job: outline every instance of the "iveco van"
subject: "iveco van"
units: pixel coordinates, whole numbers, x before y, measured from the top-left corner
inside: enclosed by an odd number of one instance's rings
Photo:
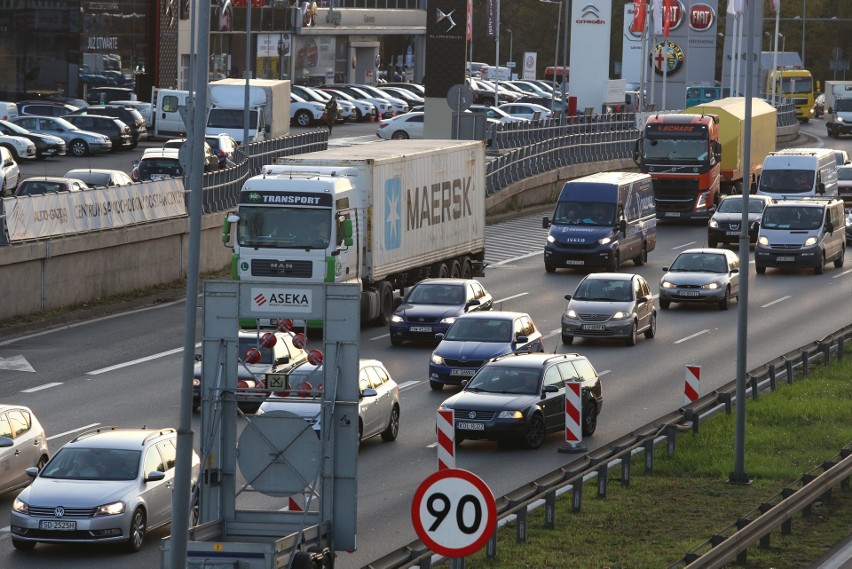
[[[757,193],[776,198],[798,198],[806,196],[837,196],[837,163],[834,151],[830,149],[791,148],[768,154],[764,160],[757,191]]]
[[[632,260],[637,265],[645,264],[648,253],[656,246],[656,211],[651,177],[647,174],[622,172],[603,172],[566,182],[561,192],[552,218],[544,217],[542,226],[549,231],[544,252],[544,264],[547,272],[554,272],[557,268],[586,267],[604,267],[614,273],[623,261]]]
[[[823,274],[825,263],[832,262],[836,268],[841,268],[844,263],[846,242],[845,237],[846,226],[842,200],[835,198],[812,198],[774,200],[765,207],[760,223],[755,251],[755,267],[758,274],[764,274],[767,267],[786,268],[812,268],[818,274]]]

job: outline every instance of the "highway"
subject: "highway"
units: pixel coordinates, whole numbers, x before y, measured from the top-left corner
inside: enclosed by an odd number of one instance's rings
[[[560,344],[559,329],[565,294],[573,291],[583,274],[571,270],[545,274],[541,254],[546,230],[541,229],[541,214],[527,214],[486,228],[489,267],[481,281],[495,298],[495,307],[528,312],[544,335],[547,351],[577,351],[587,356],[603,376],[604,404],[595,435],[583,442],[592,450],[682,405],[684,365],[701,365],[701,393],[705,393],[734,379],[738,302],[725,312],[714,307],[673,305],[671,310],[659,312],[656,338],[640,340],[634,348],[620,342],[577,340],[570,348]],[[184,306],[179,302],[0,341],[0,398],[32,407],[47,430],[52,452],[85,429],[98,425],[147,426],[177,426]],[[436,469],[435,408],[455,390],[432,391],[427,384],[429,346],[391,347],[386,328],[372,327],[361,331],[361,356],[382,359],[401,387],[402,409],[400,436],[396,442],[385,443],[378,438],[363,442],[359,454],[358,551],[339,554],[336,568],[354,569],[415,539],[409,508],[417,484]],[[848,302],[852,295],[852,260],[840,270],[828,265],[823,276],[806,270],[785,272],[770,269],[758,278],[752,265],[744,269],[750,285],[747,370],[849,324]],[[129,556],[116,547],[70,547],[39,544],[33,552],[24,553],[13,550],[6,525],[14,493],[0,497],[0,566],[20,568],[146,568],[159,566],[158,539],[168,534],[168,529],[150,535],[141,553]],[[570,461],[570,456],[556,452],[563,440],[555,434],[537,451],[498,447],[495,443],[466,441],[457,450],[457,466],[479,474],[497,497]],[[706,230],[703,226],[660,224],[657,244],[644,267],[623,264],[621,271],[643,274],[655,292],[662,270],[682,249],[706,245]],[[287,501],[246,493],[237,502],[242,508],[285,506]],[[802,130],[824,137],[822,121],[813,121]],[[24,359],[33,371],[3,364]],[[824,145],[852,150],[848,141],[832,141]],[[193,428],[198,438],[199,419],[195,414]]]

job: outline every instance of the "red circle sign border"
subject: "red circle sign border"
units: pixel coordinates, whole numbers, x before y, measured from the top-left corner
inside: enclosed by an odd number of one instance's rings
[[[497,521],[496,502],[490,489],[484,481],[475,474],[469,471],[461,469],[444,469],[435,472],[426,478],[418,487],[413,498],[411,510],[412,521],[416,532],[425,545],[435,552],[446,557],[457,558],[465,557],[474,553],[485,545],[495,530]],[[457,549],[448,548],[434,541],[425,530],[419,516],[420,505],[424,496],[432,485],[447,478],[461,478],[477,488],[486,500],[485,527],[480,536],[469,546]]]

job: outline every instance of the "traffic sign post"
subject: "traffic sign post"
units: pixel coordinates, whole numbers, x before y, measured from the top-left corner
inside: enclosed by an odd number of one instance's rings
[[[684,395],[683,400],[685,406],[697,400],[700,396],[700,372],[701,366],[693,365],[686,365],[685,370]]]
[[[418,537],[434,552],[449,558],[463,558],[472,554],[484,546],[495,531],[497,518],[496,503],[492,492],[482,479],[473,473],[462,469],[444,469],[433,473],[420,484],[414,496],[411,509],[412,521]]]
[[[561,453],[578,453],[587,451],[586,447],[582,445],[582,408],[581,383],[577,382],[570,382],[566,384],[565,399],[565,444],[557,450]]]

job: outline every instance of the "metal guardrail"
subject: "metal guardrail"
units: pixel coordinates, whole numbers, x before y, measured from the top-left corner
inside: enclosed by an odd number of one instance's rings
[[[700,423],[720,412],[730,413],[736,401],[736,380],[669,414],[649,423],[643,427],[497,499],[498,525],[486,546],[486,557],[497,558],[497,530],[509,522],[516,521],[516,540],[525,542],[529,528],[527,520],[529,511],[544,506],[545,528],[555,528],[556,497],[571,491],[573,512],[581,511],[584,482],[597,478],[597,497],[606,497],[609,468],[621,468],[621,485],[629,486],[632,455],[644,453],[644,471],[653,472],[655,445],[665,443],[668,455],[674,454],[677,432],[686,431],[698,432]],[[830,476],[814,476],[811,472],[802,477],[803,486],[797,491],[786,487],[780,494],[784,499],[773,507],[765,505],[755,511],[763,514],[754,522],[745,522],[745,517],[727,529],[736,528],[737,532],[725,539],[723,530],[670,567],[682,567],[684,563],[691,563],[686,569],[713,567],[738,555],[740,560],[749,546],[760,540],[761,546],[768,547],[767,535],[779,526],[789,532],[791,515],[807,508],[837,484],[848,484],[852,463],[848,456],[852,449],[851,443],[840,452],[841,460],[833,459],[821,466]],[[746,379],[751,398],[756,399],[761,392],[777,390],[779,377],[792,384],[796,376],[807,377],[812,365],[829,365],[831,358],[842,359],[846,345],[852,338],[852,324],[818,342],[813,342],[786,354],[748,373]],[[434,563],[443,562],[443,557],[432,552],[419,539],[366,565],[362,569],[430,569]],[[708,561],[697,564],[705,556]]]

